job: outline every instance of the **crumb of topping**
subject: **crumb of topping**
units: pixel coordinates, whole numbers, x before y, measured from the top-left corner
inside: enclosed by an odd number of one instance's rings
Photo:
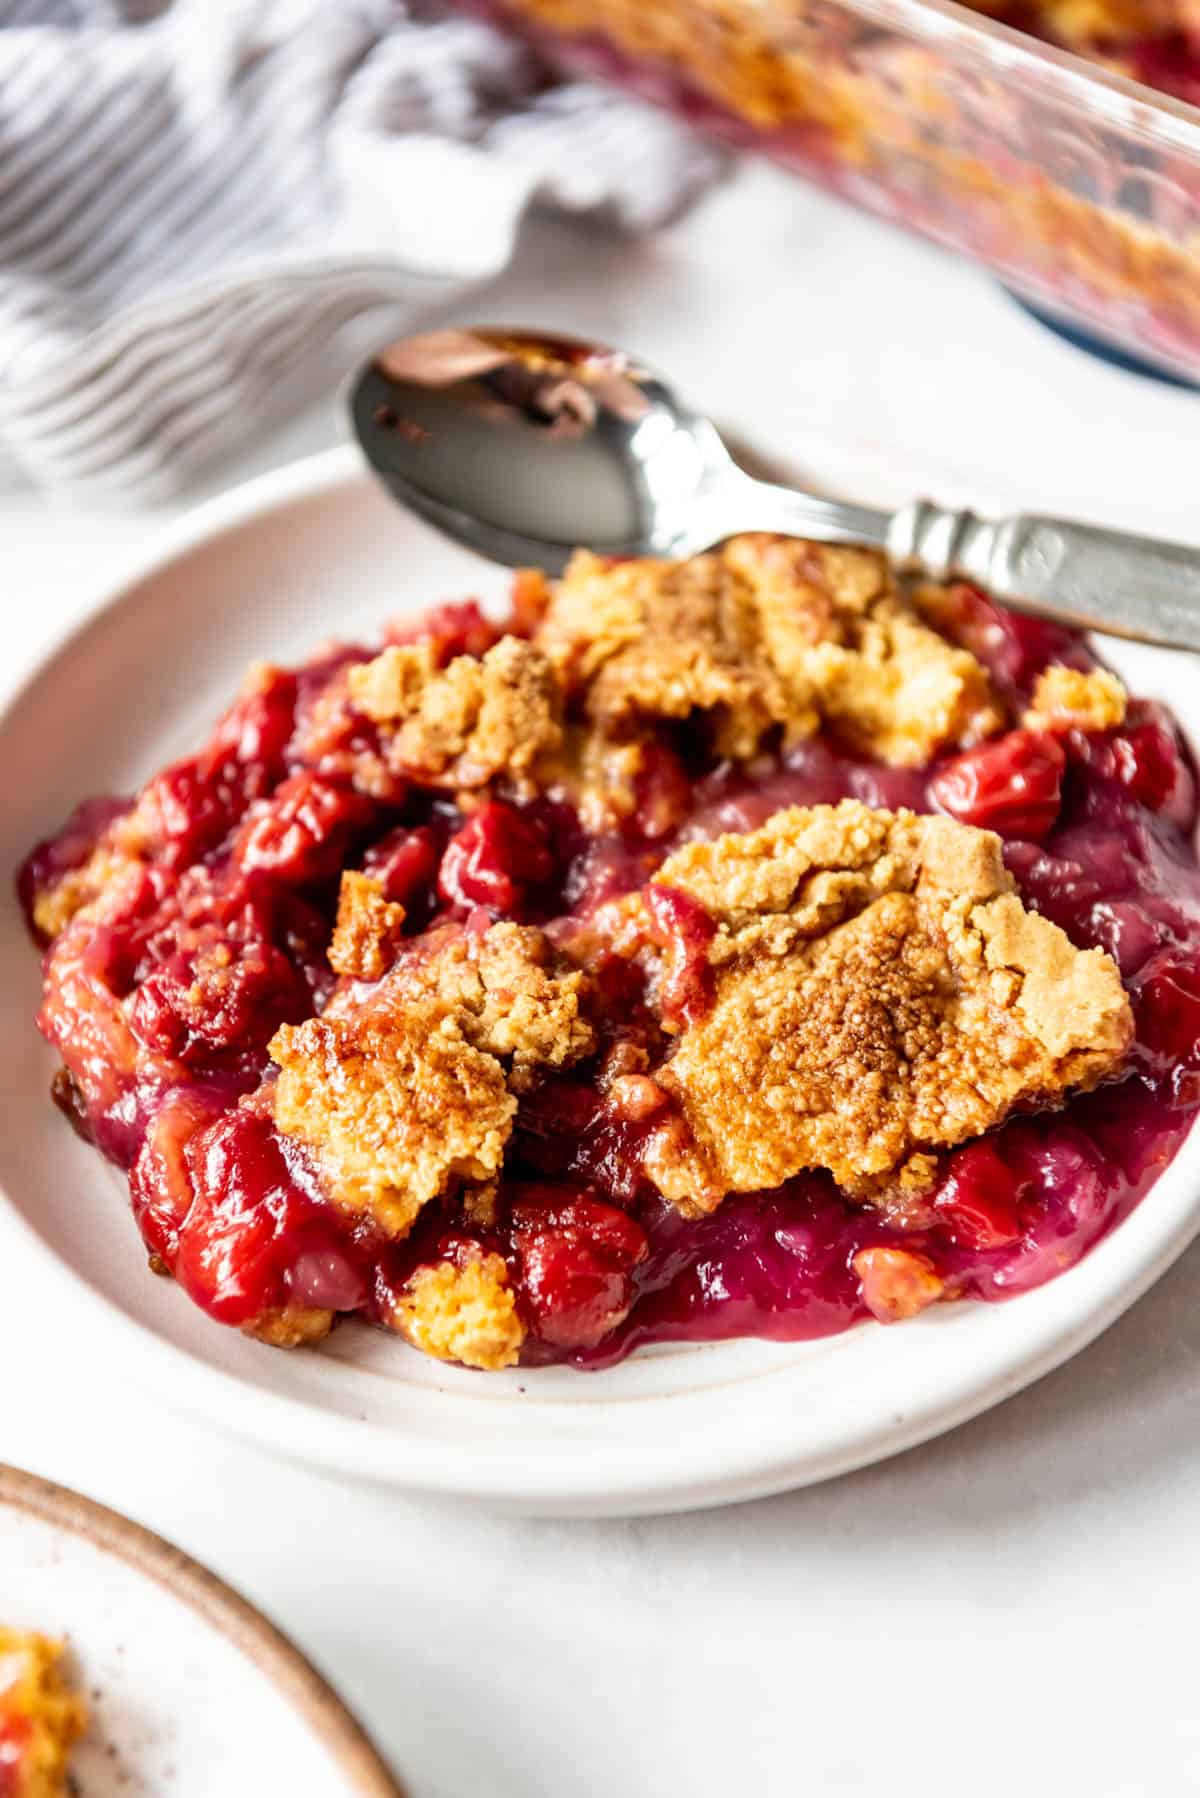
[[[499,1183],[495,1179],[481,1185],[464,1189],[462,1197],[463,1216],[478,1229],[489,1230],[495,1227],[498,1215]]]
[[[588,719],[609,731],[652,718],[684,718],[695,710],[714,714],[718,752],[748,758],[771,726],[792,724],[792,735],[809,735],[819,720],[798,694],[795,705],[764,651],[752,596],[728,571],[721,551],[679,562],[641,558],[612,564],[583,550],[574,555],[535,638],[560,671],[570,691],[580,695]]]
[[[70,1790],[68,1765],[71,1749],[87,1726],[87,1709],[82,1699],[71,1690],[61,1670],[65,1644],[40,1634],[19,1631],[0,1625],[0,1776],[10,1769],[14,1772],[13,1798],[65,1798]],[[6,1737],[15,1743],[18,1757],[14,1764],[4,1753]]]
[[[783,811],[757,831],[690,845],[669,858],[655,878],[700,900],[717,926],[709,955],[716,984],[711,1008],[682,1032],[673,1055],[654,1076],[675,1098],[691,1144],[676,1130],[651,1152],[646,1165],[660,1190],[689,1214],[711,1210],[727,1192],[769,1189],[806,1169],[827,1168],[844,1189],[865,1198],[918,1189],[933,1178],[930,1150],[963,1142],[996,1124],[1017,1104],[1054,1104],[1070,1090],[1094,1086],[1119,1064],[1132,1037],[1132,1014],[1115,965],[1101,950],[1077,951],[1058,927],[1021,906],[995,836],[945,819],[877,811],[849,802]]]
[[[552,597],[552,585],[544,570],[536,568],[522,568],[514,572],[510,593],[511,613],[521,634],[529,635],[543,619]]]
[[[622,1120],[641,1123],[663,1109],[669,1102],[667,1093],[649,1076],[638,1074],[617,1075],[610,1083],[606,1096],[610,1107]]]
[[[359,871],[345,871],[341,878],[336,922],[328,953],[329,965],[340,975],[371,981],[378,980],[391,964],[403,941],[404,906],[385,899],[382,883]]]
[[[281,1026],[269,1048],[280,1069],[274,1092],[277,1127],[309,1144],[328,1178],[332,1201],[351,1213],[367,1213],[387,1236],[404,1236],[422,1207],[461,1179],[485,1180],[499,1171],[516,1104],[499,1061],[468,1043],[452,1014],[432,1000],[348,1016],[312,1018],[299,1026]]]
[[[389,646],[371,660],[353,665],[346,673],[346,688],[353,705],[372,722],[397,724],[419,711],[425,689],[438,671],[439,664],[432,644],[419,642]]]
[[[853,1258],[852,1265],[861,1283],[863,1301],[879,1321],[889,1323],[910,1319],[943,1297],[944,1283],[927,1257],[884,1245],[861,1249]]]
[[[644,1073],[649,1064],[649,1054],[644,1045],[630,1038],[618,1038],[605,1053],[598,1071],[597,1082],[600,1091],[607,1095],[617,1081],[627,1076]]]
[[[313,1307],[303,1307],[289,1304],[262,1313],[244,1327],[244,1332],[269,1345],[288,1349],[314,1343],[325,1338],[332,1329],[334,1314],[332,1310]]]
[[[528,642],[507,635],[479,658],[463,654],[440,670],[434,646],[427,643],[389,646],[376,659],[349,670],[348,689],[352,703],[386,733],[388,759],[395,767],[419,779],[460,790],[476,789],[503,775],[520,787],[539,757],[557,749],[562,739],[557,683],[548,659]]]
[[[725,552],[732,565],[755,590],[771,657],[793,684],[808,683],[822,721],[852,746],[893,765],[917,766],[949,747],[974,743],[1002,728],[1006,720],[984,667],[968,650],[954,645],[923,621],[892,581],[885,559],[865,550],[756,536],[732,540]],[[820,625],[810,643],[808,617]],[[796,613],[808,618],[798,629]]]
[[[409,989],[433,991],[456,1006],[459,1024],[467,1041],[495,1056],[511,1058],[515,1065],[564,1066],[591,1050],[595,1035],[581,1008],[587,991],[586,976],[559,956],[542,930],[501,920],[479,935],[454,927],[429,933],[422,951],[405,963],[398,976]]]
[[[487,1253],[466,1259],[461,1265],[447,1260],[416,1268],[396,1305],[393,1317],[395,1328],[415,1347],[434,1358],[492,1372],[516,1364],[526,1331],[516,1310],[504,1259],[496,1253]]]
[[[647,720],[709,714],[715,753],[748,760],[777,726],[786,742],[804,739],[826,724],[853,745],[894,764],[919,764],[944,748],[975,742],[1005,722],[981,663],[925,624],[893,584],[884,559],[870,552],[757,535],[733,539],[719,550],[680,562],[644,559],[612,564],[580,551],[556,587],[534,639],[555,665],[571,699],[606,736],[627,736]]]
[[[329,1183],[332,1199],[345,1210],[370,1214],[378,1228],[395,1237],[405,1235],[423,1205],[462,1184],[488,1183],[499,1171],[517,1103],[511,1088],[524,1068],[564,1065],[590,1049],[594,1035],[580,1008],[586,977],[564,965],[540,930],[500,922],[479,936],[455,925],[415,939],[365,1005],[343,992],[320,1017],[278,1030],[269,1051],[281,1069],[274,1089],[274,1116],[279,1129],[308,1143]]]
[[[1100,731],[1120,726],[1125,719],[1127,696],[1123,684],[1115,674],[1100,668],[1085,672],[1060,665],[1051,665],[1041,672],[1034,687],[1031,704],[1022,721],[1029,728],[1078,728],[1085,731]]]
[[[784,946],[800,934],[813,934],[854,907],[891,889],[901,862],[912,860],[913,846],[896,836],[893,816],[853,801],[838,806],[792,807],[776,814],[758,830],[688,844],[666,860],[654,877],[654,884],[681,890],[696,899],[719,929],[722,951],[734,934],[753,924],[772,926]]]

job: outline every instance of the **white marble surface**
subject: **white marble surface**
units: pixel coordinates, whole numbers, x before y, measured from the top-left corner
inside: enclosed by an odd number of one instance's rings
[[[1110,1798],[1200,1789],[1193,1641],[1200,1559],[1200,1248],[1093,1348],[1035,1388],[942,1441],[830,1486],[723,1512],[627,1523],[540,1524],[401,1500],[289,1468],[96,1380],[70,1317],[45,1316],[21,1266],[5,1266],[0,1311],[0,1457],[76,1486],[166,1533],[235,1583],[289,1630],[354,1704],[420,1798],[643,1798],[810,1793],[825,1798],[1069,1791]],[[904,488],[905,444],[945,474],[943,496],[989,493],[1182,535],[1197,534],[1194,481],[1200,398],[1102,368],[1045,335],[983,277],[760,170],[746,172],[664,238],[628,247],[586,229],[530,231],[520,273],[476,303],[477,316],[559,324],[625,342],[670,368],[697,399],[775,452],[803,461],[823,432],[860,449],[872,483]],[[104,517],[15,492],[0,497],[4,577],[0,679],[6,686],[76,614],[85,596],[144,548],[153,519]],[[222,482],[335,439],[332,407],[300,422],[221,477]]]

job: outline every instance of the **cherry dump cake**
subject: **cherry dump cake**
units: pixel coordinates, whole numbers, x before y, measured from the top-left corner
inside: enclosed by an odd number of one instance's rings
[[[86,1725],[86,1707],[65,1680],[61,1668],[63,1644],[41,1635],[21,1632],[0,1625],[0,1798],[64,1798],[73,1789],[68,1780],[69,1753]]]
[[[313,1342],[356,1313],[438,1358],[490,1369],[555,1361],[606,1366],[643,1342],[747,1336],[802,1339],[956,1300],[1005,1298],[1067,1269],[1141,1198],[1184,1139],[1200,1101],[1200,890],[1192,765],[1167,714],[1127,693],[1072,632],[1008,613],[968,586],[905,588],[867,552],[753,535],[682,563],[577,557],[560,583],[521,573],[503,626],[468,604],[442,606],[371,647],[333,645],[296,670],[257,666],[203,750],[159,772],[132,801],[91,800],[21,870],[21,894],[45,955],[41,1029],[63,1061],[53,1092],[78,1130],[124,1169],[150,1263],[215,1318],[282,1346]]]

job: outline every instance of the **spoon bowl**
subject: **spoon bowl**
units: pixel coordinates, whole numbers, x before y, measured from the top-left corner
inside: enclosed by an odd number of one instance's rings
[[[709,421],[681,406],[657,375],[627,355],[566,336],[490,329],[438,332],[403,340],[380,353],[356,378],[349,401],[356,433],[374,471],[398,500],[458,540],[509,566],[535,563],[557,574],[581,543],[603,555],[690,554],[703,501],[739,474]]]

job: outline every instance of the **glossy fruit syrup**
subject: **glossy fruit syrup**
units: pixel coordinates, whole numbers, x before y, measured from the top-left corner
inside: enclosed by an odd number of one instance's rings
[[[665,739],[643,771],[636,810],[620,832],[590,837],[565,802],[489,800],[467,817],[445,795],[398,781],[364,793],[354,786],[355,758],[374,728],[361,719],[314,731],[323,692],[338,670],[373,651],[340,648],[297,670],[268,672],[226,714],[205,749],[157,774],[138,802],[155,820],[157,848],[103,924],[70,928],[49,956],[41,1028],[67,1064],[56,1093],[79,1130],[129,1173],[134,1214],[152,1260],[215,1318],[237,1326],[289,1304],[382,1320],[415,1264],[487,1249],[503,1254],[528,1333],[522,1359],[608,1366],[642,1343],[750,1336],[797,1340],[837,1332],[872,1313],[886,1321],[921,1308],[925,1282],[948,1298],[1007,1299],[1069,1268],[1146,1193],[1182,1143],[1200,1103],[1200,873],[1193,845],[1197,797],[1191,762],[1168,715],[1135,700],[1121,729],[1092,733],[1013,730],[979,748],[912,772],[870,763],[821,738],[748,769],[713,763],[694,739]],[[329,1205],[299,1147],[275,1131],[267,1109],[245,1101],[271,1067],[266,1047],[278,1027],[319,1011],[334,984],[326,956],[343,868],[366,868],[405,909],[408,933],[450,918],[477,929],[502,916],[538,924],[567,944],[603,900],[639,886],[680,842],[756,826],[781,807],[845,799],[934,811],[998,832],[1025,903],[1116,960],[1136,1011],[1137,1040],[1121,1078],[1055,1112],[1023,1116],[941,1158],[938,1184],[915,1229],[847,1201],[824,1173],[801,1177],[772,1192],[729,1196],[710,1217],[690,1222],[653,1193],[638,1155],[656,1107],[654,1083],[625,1082],[619,1113],[602,1092],[597,1056],[522,1092],[493,1222],[474,1224],[456,1200],[427,1208],[407,1242],[390,1243]],[[1037,674],[1051,660],[1089,667],[1090,653],[1066,631],[1013,616],[964,589],[957,628],[1019,715]],[[708,917],[691,901],[663,891],[653,921],[670,964],[659,1000],[682,1021],[706,1003]],[[600,955],[593,963],[603,1055],[645,1039],[644,994],[633,964]],[[97,801],[32,853],[19,878],[25,901],[80,864],[124,802]],[[443,655],[483,652],[497,634],[472,606],[438,609],[423,627]]]

